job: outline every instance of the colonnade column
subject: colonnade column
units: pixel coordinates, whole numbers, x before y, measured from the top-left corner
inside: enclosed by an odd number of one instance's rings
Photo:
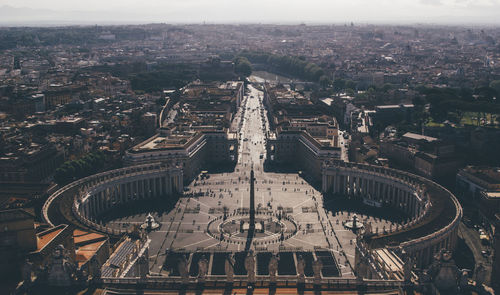
[[[322,191],[323,193],[327,193],[329,188],[328,185],[328,180],[329,176],[324,170],[322,178]]]

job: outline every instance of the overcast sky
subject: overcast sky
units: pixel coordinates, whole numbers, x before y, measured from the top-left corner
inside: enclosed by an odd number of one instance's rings
[[[202,22],[273,23],[280,22],[295,23],[304,22],[339,23],[352,21],[370,23],[455,23],[493,23],[500,24],[500,0],[141,0],[0,0],[0,10],[4,10],[0,15],[5,19],[23,22],[37,18],[45,20],[67,20],[98,22],[172,22],[197,23]],[[10,7],[17,8],[43,9],[45,11],[30,14],[7,11]],[[53,14],[54,10],[60,14]]]

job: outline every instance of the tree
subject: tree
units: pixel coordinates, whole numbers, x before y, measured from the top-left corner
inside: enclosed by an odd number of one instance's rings
[[[382,87],[382,89],[384,92],[388,92],[388,91],[393,89],[393,85],[389,83],[385,83]]]
[[[323,89],[327,88],[331,83],[331,80],[325,75],[324,75],[320,77],[319,82],[319,83]]]
[[[349,88],[354,90],[357,89],[357,83],[351,80],[347,80],[345,83],[345,88]]]
[[[495,80],[490,83],[489,87],[495,90],[498,97],[496,98],[499,99],[500,99],[500,80]]]
[[[250,76],[252,72],[252,68],[251,64],[246,57],[238,57],[234,60],[235,66],[235,72],[239,75],[246,77]]]
[[[97,172],[103,167],[105,159],[103,152],[93,152],[95,153],[90,153],[81,158],[69,161],[64,162],[60,167],[55,170],[54,180],[60,185],[64,185],[70,182],[80,178],[85,177],[92,174]]]
[[[335,79],[333,83],[334,90],[338,92],[344,89],[345,89],[345,80],[343,79]]]
[[[346,94],[349,96],[353,97],[355,95],[355,91],[351,88],[347,88],[346,90]]]

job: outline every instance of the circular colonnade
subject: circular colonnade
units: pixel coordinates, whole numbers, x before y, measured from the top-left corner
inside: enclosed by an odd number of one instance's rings
[[[428,265],[432,260],[435,254],[442,249],[454,249],[457,239],[458,226],[463,213],[460,204],[453,194],[440,185],[428,179],[406,172],[389,168],[334,160],[325,162],[322,169],[322,190],[325,195],[325,199],[335,195],[342,195],[362,199],[365,203],[390,209],[397,209],[406,213],[408,217],[407,221],[400,226],[392,227],[379,232],[373,232],[369,228],[365,233],[365,240],[370,249],[386,247],[402,249],[410,255],[414,257],[419,267]]]
[[[443,187],[425,178],[402,171],[383,167],[334,160],[324,163],[322,170],[322,189],[326,200],[333,195],[342,195],[361,198],[366,202],[399,209],[405,212],[409,218],[406,223],[378,232],[370,232],[370,228],[365,235],[367,244],[372,248],[390,247],[403,249],[417,259],[417,265],[422,266],[428,265],[432,261],[432,257],[442,248],[453,249],[456,243],[458,227],[462,214],[462,208],[453,194]],[[49,224],[54,225],[49,215],[49,210],[56,199],[66,194],[73,196],[72,210],[73,216],[82,224],[90,228],[110,234],[117,235],[131,231],[129,228],[123,229],[104,226],[99,220],[99,216],[115,207],[129,202],[169,196],[180,193],[183,187],[182,168],[172,164],[154,163],[123,168],[109,171],[90,176],[66,185],[49,197],[43,208],[43,217]],[[236,243],[244,242],[238,237],[232,236],[219,227],[226,223],[220,217],[210,222],[207,230],[214,238],[231,240]],[[284,232],[285,239],[296,234],[297,226],[292,219]],[[273,235],[258,242],[264,245],[282,237]],[[241,218],[236,212],[229,215],[229,219]],[[264,216],[276,220],[275,216]]]

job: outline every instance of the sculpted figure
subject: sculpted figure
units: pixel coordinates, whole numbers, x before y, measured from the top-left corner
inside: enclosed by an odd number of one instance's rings
[[[76,269],[75,265],[71,262],[69,258],[66,250],[63,245],[58,245],[54,250],[53,254],[50,261],[48,265],[48,284],[52,286],[66,287],[71,285],[74,283],[76,276]]]
[[[299,283],[303,283],[305,280],[305,273],[304,275],[305,267],[305,261],[301,254],[297,259],[297,267],[298,281]]]
[[[198,262],[198,279],[202,282],[205,278],[208,271],[208,261],[204,255],[203,255],[199,261]]]
[[[412,277],[413,259],[408,255],[407,254],[403,268],[403,273],[405,282],[410,282]]]
[[[276,255],[272,255],[270,259],[268,269],[269,269],[270,281],[274,283],[276,282],[276,275],[278,267],[278,258]]]
[[[315,259],[313,262],[313,266],[312,264],[314,275],[314,283],[317,285],[321,283],[321,277],[322,263],[319,259]]]
[[[434,287],[442,293],[457,294],[460,273],[456,265],[451,256],[451,252],[445,249],[440,249],[442,250],[435,255],[435,260],[429,267],[427,271],[433,283]]]
[[[178,262],[178,270],[181,277],[181,280],[183,284],[187,284],[189,279],[188,263],[187,259],[185,255],[182,255]]]
[[[235,262],[233,254],[229,254],[226,258],[225,263],[225,271],[227,278],[227,282],[233,282],[234,272],[234,268]]]
[[[255,281],[255,258],[253,254],[253,251],[250,251],[245,259],[245,267],[247,272],[248,280],[249,283],[254,283]]]
[[[372,232],[372,226],[371,222],[369,222],[365,224],[365,235],[370,235]]]
[[[368,259],[363,255],[362,254],[357,264],[355,265],[356,277],[358,281],[363,281],[363,278],[367,277],[368,267]]]

